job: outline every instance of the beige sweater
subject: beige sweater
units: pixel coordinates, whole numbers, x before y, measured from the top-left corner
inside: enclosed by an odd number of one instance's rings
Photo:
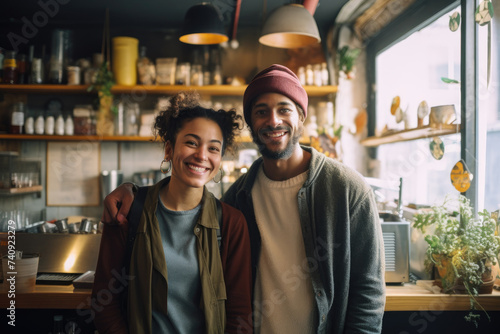
[[[298,206],[296,200],[298,191],[307,177],[307,172],[285,181],[273,181],[267,178],[261,168],[252,192],[252,197],[255,208],[256,220],[262,239],[262,247],[258,264],[254,298],[254,312],[255,316],[254,327],[255,333],[311,333],[314,328],[314,322],[316,318],[314,297],[304,245],[299,217]]]

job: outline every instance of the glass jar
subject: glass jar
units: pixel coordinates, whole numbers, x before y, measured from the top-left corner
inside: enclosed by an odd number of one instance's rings
[[[17,102],[12,105],[11,112],[11,116],[10,131],[8,131],[12,134],[22,134],[23,132],[24,125],[25,109],[25,104],[22,102]]]
[[[70,85],[79,85],[80,83],[80,67],[76,66],[68,66],[67,69],[67,84]]]
[[[3,83],[10,84],[17,84],[18,82],[18,70],[16,56],[16,52],[14,51],[7,51],[3,62]]]

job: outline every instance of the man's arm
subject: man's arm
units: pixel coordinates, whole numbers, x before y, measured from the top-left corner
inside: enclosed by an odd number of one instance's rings
[[[354,211],[352,215],[351,230],[351,266],[349,296],[347,315],[344,333],[381,333],[385,302],[385,267],[383,241],[381,226],[378,219],[378,213],[373,194],[370,190],[360,202],[356,203]]]
[[[125,182],[118,187],[109,194],[105,198],[103,202],[104,206],[103,214],[101,220],[105,224],[114,225],[118,224],[118,225],[122,224],[128,220],[126,218],[128,214],[138,188],[138,186],[131,182]]]

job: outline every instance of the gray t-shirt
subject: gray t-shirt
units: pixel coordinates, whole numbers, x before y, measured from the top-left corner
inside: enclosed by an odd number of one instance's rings
[[[205,333],[205,320],[203,311],[199,308],[202,292],[196,246],[196,237],[193,231],[202,206],[200,205],[189,211],[172,211],[167,209],[159,199],[156,214],[159,224],[162,242],[168,273],[168,293],[167,298],[168,312],[167,316],[154,311],[152,317],[152,325],[153,333]]]

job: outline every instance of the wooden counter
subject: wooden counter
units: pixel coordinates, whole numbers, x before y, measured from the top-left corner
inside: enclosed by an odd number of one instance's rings
[[[428,288],[432,285],[432,281],[418,281],[418,284],[406,284],[403,286],[386,286],[386,304],[385,311],[408,311],[423,310],[432,311],[466,311],[470,309],[469,295],[451,295],[431,292]],[[476,299],[486,311],[500,311],[500,291],[493,289],[492,294],[487,294],[479,295]]]
[[[0,308],[7,308],[11,300],[15,300],[15,307],[18,309],[86,309],[90,308],[90,301],[91,289],[74,289],[73,285],[36,285],[34,291],[25,293],[15,292],[15,298],[8,298],[7,291],[5,284],[0,284]]]
[[[420,281],[420,285],[410,284],[406,284],[403,286],[386,286],[386,311],[411,311],[418,310],[441,311],[467,311],[470,307],[468,295],[457,295],[435,294],[424,287],[432,281]],[[49,285],[37,285],[34,292],[28,293],[16,293],[15,300],[16,304],[16,308],[25,309],[88,309],[90,305],[90,301],[91,289],[74,289],[72,285],[65,286]],[[493,311],[500,311],[500,291],[494,289],[491,295],[480,295],[477,299],[486,310]],[[10,300],[7,296],[5,286],[0,286],[0,308],[4,308],[8,307]]]

